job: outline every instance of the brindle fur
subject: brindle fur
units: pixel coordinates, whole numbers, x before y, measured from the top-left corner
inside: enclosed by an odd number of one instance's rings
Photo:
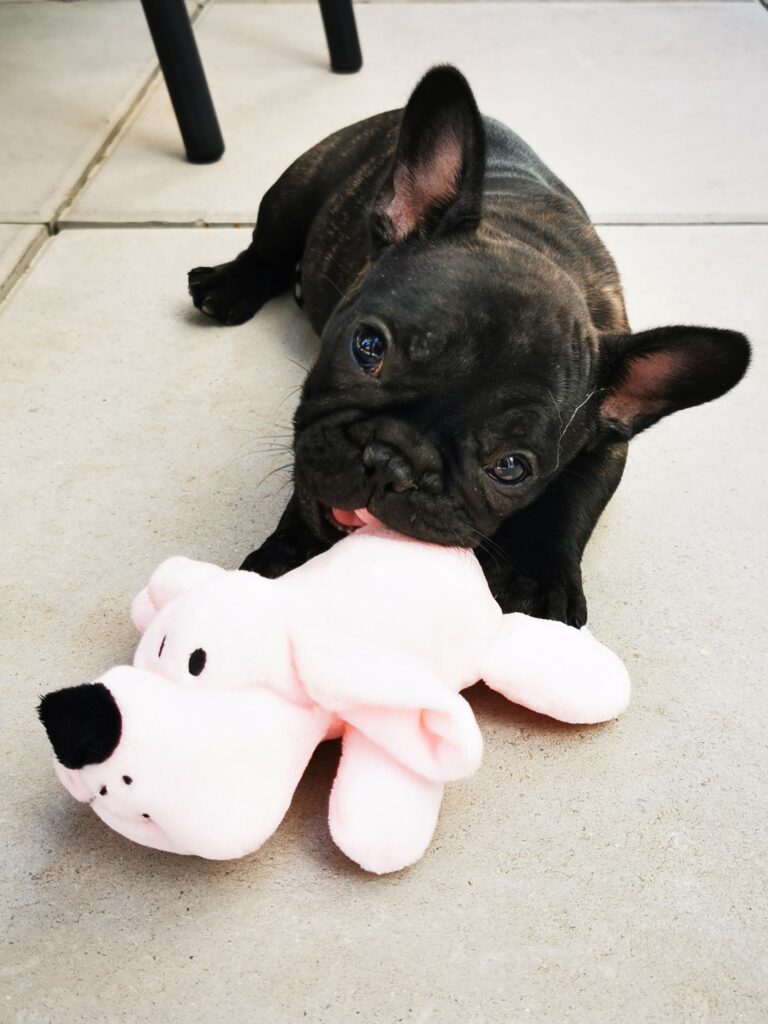
[[[274,534],[243,565],[269,576],[279,575],[325,548],[340,536],[323,515],[323,506],[353,508],[365,504],[393,527],[427,540],[474,545],[493,591],[505,611],[519,610],[580,625],[587,620],[579,562],[594,525],[622,476],[630,436],[670,411],[716,397],[735,383],[746,369],[748,347],[740,334],[683,328],[630,336],[618,271],[576,197],[507,129],[479,116],[468,85],[454,68],[437,68],[426,75],[405,110],[392,110],[340,130],[299,158],[263,197],[251,246],[231,263],[190,272],[190,291],[197,306],[224,323],[240,323],[252,316],[267,299],[288,287],[300,262],[303,305],[322,343],[319,358],[307,381],[296,417],[296,490]],[[449,203],[421,211],[417,229],[400,239],[387,213],[402,165],[413,175],[435,173],[423,139],[433,138],[450,157],[458,137],[465,146]],[[376,382],[365,378],[349,357],[349,337],[373,314],[387,322],[399,371]],[[488,483],[482,459],[527,431],[526,442],[538,452],[536,477],[515,490]],[[392,469],[365,467],[360,460],[373,442],[406,463],[410,476],[404,493],[392,486]],[[665,352],[667,376],[659,369],[658,394],[648,403],[632,369]],[[603,395],[619,395],[610,408],[627,411],[622,421],[601,414]],[[471,182],[483,182],[475,196]]]

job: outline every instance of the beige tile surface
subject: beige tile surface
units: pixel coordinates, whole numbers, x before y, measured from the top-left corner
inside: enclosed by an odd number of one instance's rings
[[[623,270],[635,327],[690,319],[742,328],[752,334],[758,357],[747,381],[727,399],[659,425],[634,443],[627,475],[587,554],[586,580],[595,631],[628,659],[635,686],[633,706],[618,724],[592,729],[561,727],[478,690],[471,696],[488,744],[484,765],[472,780],[450,786],[435,844],[416,868],[382,880],[363,875],[334,851],[326,832],[324,805],[333,771],[332,746],[316,757],[281,830],[259,855],[219,865],[154,853],[114,836],[55,783],[33,705],[43,691],[87,678],[128,655],[134,642],[127,601],[159,558],[176,551],[233,564],[272,525],[283,497],[279,450],[302,371],[312,352],[311,335],[289,299],[278,300],[241,329],[218,328],[190,313],[183,274],[193,264],[225,259],[247,235],[229,230],[67,230],[54,239],[0,314],[5,369],[0,386],[6,513],[1,537],[4,599],[14,627],[6,634],[0,690],[4,767],[0,917],[3,1018],[11,1024],[209,1024],[213,1021],[332,1024],[409,1022],[451,1024],[763,1023],[768,1011],[765,941],[768,696],[765,685],[766,454],[767,228],[618,228],[603,231]]]
[[[507,121],[527,139],[580,196],[594,217],[603,221],[747,221],[768,219],[764,169],[768,164],[768,133],[758,130],[768,106],[768,16],[757,4],[651,3],[366,5],[356,11],[366,65],[357,76],[330,74],[319,12],[313,5],[219,4],[207,11],[198,35],[228,149],[220,163],[202,167],[185,164],[167,95],[157,90],[111,159],[66,215],[73,221],[252,222],[262,193],[293,158],[329,131],[377,111],[403,104],[412,85],[431,63],[453,60],[468,74],[483,109]]]
[[[139,3],[106,3],[96,0],[76,3],[0,3],[0,60],[2,67],[0,106],[0,221],[48,221],[72,189],[117,121],[125,112],[154,63],[154,53]]]
[[[413,3],[454,2],[467,3],[467,0],[353,0],[355,6],[366,3]],[[217,3],[316,3],[318,0],[212,0]],[[493,0],[499,3],[583,3],[585,0]],[[711,2],[715,3],[726,2],[735,2],[756,3],[760,0],[668,0],[668,2]],[[591,0],[591,2],[602,3],[635,3],[658,2],[658,0]],[[29,2],[29,0],[0,0],[0,2]],[[484,3],[485,0],[468,0],[475,3]],[[31,0],[31,2],[38,2],[38,0]]]

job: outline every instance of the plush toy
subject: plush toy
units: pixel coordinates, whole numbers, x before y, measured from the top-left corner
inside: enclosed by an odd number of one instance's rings
[[[363,511],[356,518],[366,524],[303,566],[276,580],[175,556],[162,563],[132,605],[133,621],[143,634],[132,665],[109,669],[96,682],[48,693],[38,709],[53,746],[57,776],[74,797],[89,804],[111,828],[137,842],[163,850],[218,859],[235,858],[257,850],[280,824],[314,748],[325,739],[342,736],[342,754],[329,802],[331,836],[344,853],[370,872],[395,871],[416,861],[426,849],[435,828],[445,783],[473,774],[481,761],[482,739],[471,708],[459,691],[481,679],[514,702],[569,723],[595,723],[616,717],[628,704],[629,680],[622,662],[584,629],[499,611],[472,552],[414,541],[392,533]]]

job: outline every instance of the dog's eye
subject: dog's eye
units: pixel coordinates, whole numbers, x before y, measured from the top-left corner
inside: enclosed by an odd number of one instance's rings
[[[387,345],[382,332],[369,325],[363,325],[358,328],[353,336],[351,348],[353,357],[360,367],[368,374],[376,377],[380,371],[386,351]]]
[[[486,472],[495,479],[505,484],[518,484],[530,474],[530,466],[522,456],[515,454],[511,454],[503,457],[491,466],[486,467]]]

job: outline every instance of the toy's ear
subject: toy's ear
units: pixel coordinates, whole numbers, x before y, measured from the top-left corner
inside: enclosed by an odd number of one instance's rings
[[[151,576],[148,586],[138,593],[132,604],[131,616],[135,626],[142,633],[147,629],[160,609],[180,594],[188,591],[199,584],[223,574],[227,571],[216,565],[179,556],[174,556],[161,563]]]
[[[427,779],[445,782],[468,776],[476,770],[482,757],[482,738],[470,706],[460,695],[449,691],[418,659],[393,649],[350,647],[345,637],[312,636],[305,633],[292,649],[298,676],[308,695],[321,706],[357,729],[399,763]]]

